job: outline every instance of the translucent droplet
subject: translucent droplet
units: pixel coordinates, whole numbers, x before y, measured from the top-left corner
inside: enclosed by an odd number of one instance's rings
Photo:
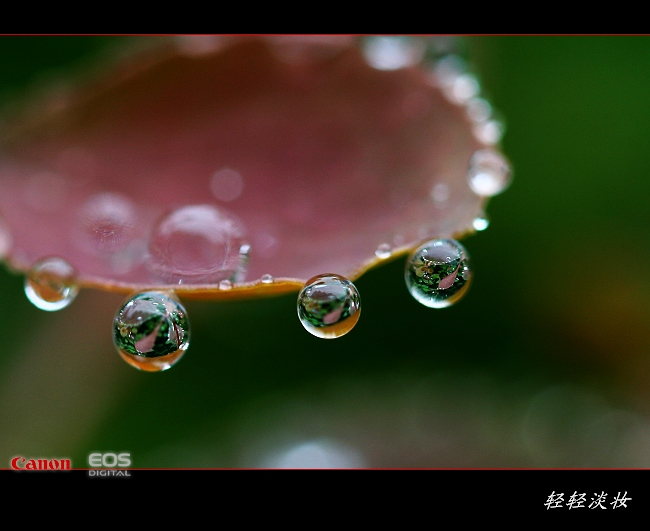
[[[232,282],[229,280],[225,279],[225,280],[220,281],[218,285],[220,290],[222,290],[226,291],[232,289]]]
[[[213,284],[225,279],[243,280],[244,274],[240,250],[243,244],[244,227],[235,217],[211,205],[193,205],[180,208],[163,219],[156,227],[149,243],[150,268],[158,278],[166,282],[178,284],[180,279],[183,284]]]
[[[440,239],[427,242],[416,250],[407,261],[405,275],[406,284],[411,294],[417,301],[430,308],[443,308],[453,304],[463,297],[469,286],[471,277],[471,270],[469,266],[467,252],[461,244],[451,239]]]
[[[322,274],[308,280],[298,297],[298,312],[299,318],[306,330],[317,337],[330,339],[345,335],[356,325],[360,314],[360,299],[358,291],[352,282],[336,274]]]
[[[0,217],[0,259],[3,259],[9,256],[13,243],[13,239],[8,227],[5,221]]]
[[[368,64],[374,68],[381,70],[395,70],[419,63],[423,56],[425,49],[425,45],[424,41],[410,37],[368,37],[363,40],[363,52]]]
[[[491,149],[484,149],[475,152],[470,161],[469,166],[468,179],[470,187],[475,193],[481,196],[493,196],[502,192],[507,188],[511,180],[511,170],[509,164],[501,154]]]
[[[487,120],[487,121],[475,124],[473,128],[473,133],[476,139],[486,145],[494,145],[499,143],[503,137],[504,127],[502,123],[496,120]]]
[[[391,246],[387,243],[383,243],[379,245],[375,251],[375,254],[378,258],[385,259],[391,256]]]
[[[74,268],[66,261],[58,257],[48,257],[35,264],[27,274],[25,281],[25,292],[28,299],[38,308],[47,311],[55,311],[67,307],[77,296],[79,289],[76,283],[76,273]]]
[[[474,218],[473,222],[473,226],[476,231],[482,231],[488,228],[490,222],[488,217],[486,213],[482,213],[475,218]]]
[[[467,102],[467,113],[470,119],[474,122],[480,123],[485,121],[489,119],[491,115],[492,111],[491,105],[484,98],[475,97]]]
[[[274,279],[272,275],[268,274],[265,274],[261,276],[260,281],[265,284],[269,284],[273,283]]]
[[[101,193],[93,196],[82,206],[79,212],[79,217],[83,231],[80,243],[88,250],[92,252],[111,253],[125,249],[133,239],[133,232],[137,222],[136,207],[130,199],[119,194],[113,193]]]
[[[132,366],[143,371],[154,372],[166,370],[179,361],[189,346],[189,321],[184,307],[167,293],[159,292],[143,292],[129,298],[116,313],[113,326],[113,337],[115,346],[124,360]]]

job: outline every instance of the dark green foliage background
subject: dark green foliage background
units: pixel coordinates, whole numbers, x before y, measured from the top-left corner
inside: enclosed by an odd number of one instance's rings
[[[385,425],[360,422],[357,433],[336,423],[353,426],[354,396],[344,390],[358,386],[369,394],[364,411],[381,419],[411,382],[431,382],[443,374],[452,384],[480,374],[490,379],[492,392],[516,411],[543,389],[558,385],[582,389],[601,397],[613,408],[634,412],[647,422],[649,411],[650,368],[648,334],[639,328],[649,314],[650,104],[650,37],[476,37],[466,39],[470,61],[480,76],[486,96],[503,115],[507,126],[502,148],[512,161],[516,173],[511,189],[491,201],[488,210],[492,223],[488,230],[463,241],[471,256],[474,275],[470,290],[459,304],[444,310],[431,310],[414,302],[404,286],[404,260],[389,263],[357,281],[364,309],[355,331],[335,341],[319,340],[304,331],[297,318],[295,296],[227,303],[186,303],[193,331],[190,349],[176,368],[160,374],[137,373],[108,348],[105,363],[118,365],[111,406],[99,412],[93,427],[72,445],[43,446],[39,454],[71,456],[76,466],[84,466],[91,451],[130,451],[136,467],[235,467],[251,465],[245,458],[248,441],[271,439],[286,429],[299,438],[340,437],[365,449],[386,446],[393,450],[366,454],[369,466],[532,466],[554,463],[535,459],[514,442],[493,458],[465,459],[462,447],[445,461],[436,460],[434,451],[414,457],[388,412]],[[0,37],[0,104],[26,95],[26,89],[62,69],[92,67],[121,39],[100,37]],[[0,289],[3,305],[0,333],[16,342],[34,333],[53,317],[30,306],[22,292],[22,278],[1,269]],[[313,404],[329,421],[300,424],[308,416],[283,417],[283,404]],[[0,348],[0,391],[16,365],[14,344]],[[554,436],[558,447],[571,443],[569,431],[558,428]],[[464,419],[470,425],[491,424],[495,416],[476,417]],[[11,436],[13,425],[0,425],[0,432]],[[0,467],[7,466],[11,455],[0,455]],[[558,466],[583,465],[568,458]],[[483,401],[469,389],[468,400]],[[480,435],[471,444],[481,448]]]

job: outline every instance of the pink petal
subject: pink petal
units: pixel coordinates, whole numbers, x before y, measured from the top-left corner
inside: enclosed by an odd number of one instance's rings
[[[146,286],[178,285],[177,277],[158,277],[147,248],[157,223],[175,210],[192,205],[212,205],[243,229],[250,251],[246,281],[254,281],[270,273],[276,282],[257,287],[270,290],[331,271],[353,279],[376,262],[375,251],[384,242],[403,252],[430,238],[457,236],[472,230],[472,222],[484,203],[467,185],[468,163],[474,151],[486,147],[475,139],[465,105],[450,102],[427,69],[417,66],[388,71],[372,69],[349,37],[313,43],[308,40],[231,37],[189,54],[172,45],[151,55],[133,58],[93,84],[77,90],[65,106],[38,115],[18,117],[0,140],[0,212],[13,238],[9,262],[23,270],[42,257],[56,254],[75,266],[81,283],[126,292]],[[177,291],[190,290],[218,295],[218,276],[183,277]]]

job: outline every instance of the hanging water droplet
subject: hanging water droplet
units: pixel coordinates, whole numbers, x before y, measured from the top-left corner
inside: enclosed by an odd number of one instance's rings
[[[330,339],[345,335],[356,325],[360,314],[360,299],[358,291],[352,282],[336,274],[322,274],[308,280],[298,297],[298,312],[299,318],[306,330],[317,337]]]
[[[480,213],[473,221],[473,226],[476,231],[482,231],[488,228],[490,221],[486,213]]]
[[[507,188],[510,183],[511,177],[511,170],[509,164],[502,155],[495,151],[490,149],[484,149],[475,152],[470,161],[469,166],[468,179],[470,187],[475,193],[481,196],[493,196],[502,192]]]
[[[375,255],[379,258],[384,259],[389,258],[391,254],[391,246],[387,243],[383,243],[379,245],[375,251]]]
[[[113,338],[115,346],[124,360],[132,366],[143,371],[154,372],[166,370],[179,361],[189,346],[189,321],[184,307],[167,293],[159,292],[143,292],[129,298],[116,313],[113,326]]]
[[[244,244],[244,226],[235,217],[211,205],[193,205],[180,208],[163,219],[155,229],[149,244],[150,268],[158,278],[166,282],[177,284],[180,279],[183,284],[213,284],[225,279],[243,280],[245,268],[242,264],[248,255],[244,252],[243,259],[240,250]]]
[[[225,280],[220,281],[218,285],[220,290],[226,291],[232,289],[232,282],[229,280],[225,279]]]
[[[25,292],[27,297],[37,308],[48,311],[55,311],[67,307],[77,296],[79,289],[76,283],[76,273],[74,268],[66,261],[58,257],[50,257],[37,262],[27,274],[25,281]]]
[[[261,282],[265,284],[270,284],[274,282],[274,279],[272,275],[268,274],[263,274],[260,279]]]
[[[461,244],[451,239],[440,239],[427,242],[416,250],[407,261],[405,275],[406,284],[411,294],[417,301],[430,308],[443,308],[453,304],[463,297],[469,286],[471,277],[471,270],[469,265],[467,252]]]

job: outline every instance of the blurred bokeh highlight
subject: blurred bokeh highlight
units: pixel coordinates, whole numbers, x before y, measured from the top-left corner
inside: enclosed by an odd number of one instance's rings
[[[124,363],[111,344],[111,322],[122,297],[83,290],[72,306],[56,313],[41,312],[26,301],[22,276],[0,269],[2,306],[0,364],[0,467],[8,467],[12,456],[71,458],[74,467],[87,467],[90,452],[130,452],[134,468],[294,467],[650,467],[650,220],[648,215],[650,152],[650,37],[465,37],[461,43],[487,97],[503,118],[507,128],[502,145],[516,172],[511,189],[489,201],[490,228],[462,241],[472,257],[475,278],[465,298],[453,307],[435,311],[418,304],[405,289],[402,258],[377,268],[357,281],[364,309],[356,328],[346,336],[326,342],[305,332],[296,315],[296,295],[249,301],[185,304],[192,323],[192,343],[181,363],[165,373],[141,373]],[[0,109],[66,79],[69,72],[89,72],[143,38],[79,37],[0,37]]]

